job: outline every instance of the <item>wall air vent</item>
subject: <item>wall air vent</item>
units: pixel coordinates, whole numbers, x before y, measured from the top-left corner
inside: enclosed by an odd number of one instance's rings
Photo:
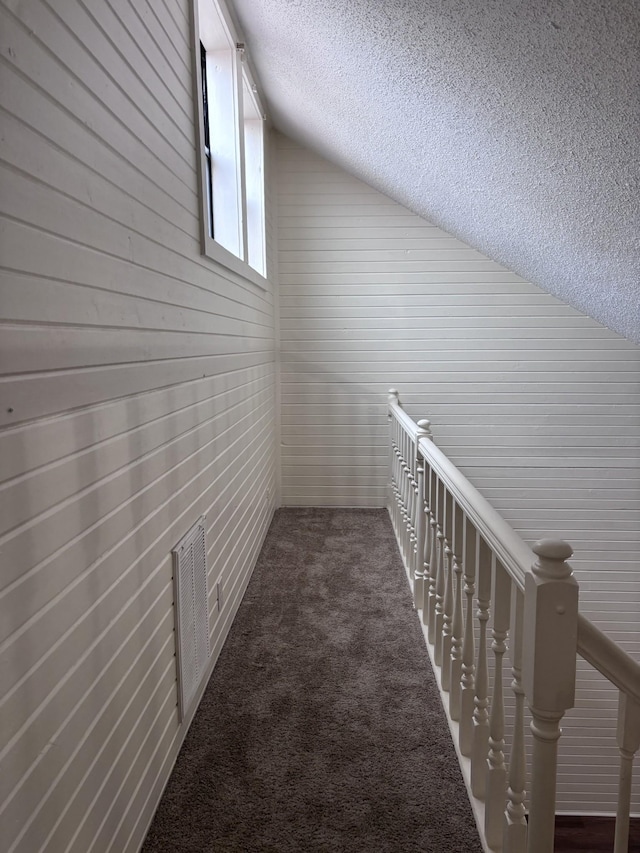
[[[207,568],[206,557],[205,519],[203,515],[172,551],[173,563],[179,705],[180,721],[184,720],[206,670],[210,652]]]

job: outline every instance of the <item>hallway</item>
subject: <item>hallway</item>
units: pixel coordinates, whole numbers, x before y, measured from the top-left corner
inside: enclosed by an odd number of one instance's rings
[[[389,520],[385,509],[284,509],[277,512],[244,599],[174,769],[143,848],[144,853],[241,851],[379,853],[473,853],[481,850],[474,822]]]

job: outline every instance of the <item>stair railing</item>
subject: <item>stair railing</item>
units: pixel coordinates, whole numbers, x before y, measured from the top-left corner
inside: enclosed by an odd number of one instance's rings
[[[422,623],[469,795],[485,850],[513,853],[553,853],[558,742],[563,714],[575,704],[576,656],[580,655],[617,687],[619,694],[617,744],[621,755],[614,853],[627,853],[633,761],[640,744],[640,666],[578,611],[578,586],[568,561],[573,552],[568,543],[554,539],[540,540],[531,549],[434,444],[428,419],[414,422],[402,408],[397,390],[389,391],[390,455],[390,515]],[[505,735],[504,658],[508,643],[510,647],[512,706],[510,738]],[[525,748],[525,701],[531,715],[532,748],[528,768]]]

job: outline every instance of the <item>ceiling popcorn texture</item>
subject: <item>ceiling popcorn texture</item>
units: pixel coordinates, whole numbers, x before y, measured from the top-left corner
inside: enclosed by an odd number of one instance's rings
[[[631,0],[349,0],[234,0],[235,9],[277,128],[509,268],[626,337],[640,343],[640,4]]]

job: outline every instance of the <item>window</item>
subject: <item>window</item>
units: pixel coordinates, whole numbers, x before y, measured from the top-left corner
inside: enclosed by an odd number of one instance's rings
[[[203,254],[262,286],[266,286],[264,191],[264,112],[247,63],[244,45],[238,42],[232,22],[220,0],[193,0],[196,84],[197,124],[199,135],[198,153],[200,172],[201,220],[201,238]]]

